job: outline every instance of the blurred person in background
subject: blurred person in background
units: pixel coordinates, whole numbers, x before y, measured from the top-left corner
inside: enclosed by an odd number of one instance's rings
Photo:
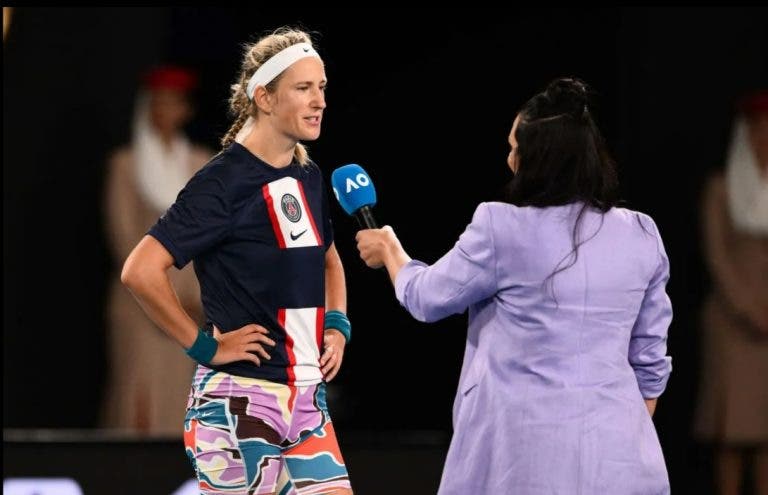
[[[768,89],[748,95],[742,99],[735,119],[725,170],[712,175],[704,190],[701,217],[705,260],[712,279],[712,289],[703,307],[702,324],[704,335],[702,354],[702,370],[695,424],[695,434],[698,439],[714,445],[716,484],[719,495],[736,495],[740,493],[747,469],[751,467],[757,494],[768,495]]]
[[[12,7],[3,7],[3,40],[5,41],[8,30],[10,26],[13,9]]]
[[[162,66],[147,72],[137,98],[133,123],[133,136],[130,144],[115,151],[109,159],[105,198],[105,224],[112,256],[116,264],[110,291],[108,307],[108,379],[102,411],[102,427],[124,430],[142,434],[181,437],[183,432],[184,405],[194,366],[191,361],[179,352],[176,344],[156,328],[119,279],[120,269],[131,250],[172,203],[189,178],[210,159],[212,151],[191,142],[183,130],[194,114],[189,94],[195,89],[197,76],[189,69],[173,66]],[[181,303],[197,322],[202,316],[198,284],[191,265],[171,274]]]

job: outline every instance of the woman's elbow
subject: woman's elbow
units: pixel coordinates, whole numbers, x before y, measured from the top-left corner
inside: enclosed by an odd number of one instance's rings
[[[422,309],[422,310],[417,318],[420,321],[426,323],[432,323],[441,320],[443,317],[442,313],[438,310],[441,308],[432,308],[428,309]]]
[[[425,305],[413,305],[403,304],[403,306],[413,318],[422,323],[432,323],[440,320],[446,316],[441,307],[425,307]]]
[[[153,263],[151,257],[142,256],[135,251],[129,255],[124,264],[121,273],[121,282],[134,293],[141,292],[142,288],[150,284],[150,281],[155,277],[156,273],[161,273],[164,268]]]
[[[423,313],[421,313],[417,311],[411,310],[406,308],[411,317],[420,322],[424,323],[428,323],[430,322]]]
[[[129,256],[123,265],[120,277],[122,284],[134,291],[140,284],[141,278],[140,271],[137,264],[131,255]]]
[[[133,292],[140,291],[142,287],[152,284],[152,281],[163,275],[168,268],[173,264],[173,259],[161,244],[149,236],[145,236],[129,255],[124,264],[121,273],[121,282]]]

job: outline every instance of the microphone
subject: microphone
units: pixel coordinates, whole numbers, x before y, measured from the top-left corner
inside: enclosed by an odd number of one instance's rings
[[[376,191],[370,178],[363,168],[356,164],[349,164],[340,167],[333,171],[331,181],[334,193],[343,210],[349,215],[355,217],[361,228],[374,229],[378,227],[373,215],[372,208],[376,203]]]

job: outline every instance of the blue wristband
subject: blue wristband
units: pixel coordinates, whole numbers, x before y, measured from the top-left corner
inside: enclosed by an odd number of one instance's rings
[[[190,348],[186,350],[186,354],[198,362],[204,365],[208,365],[216,353],[218,348],[218,341],[214,338],[206,333],[203,329],[199,329],[196,340]]]
[[[324,329],[334,329],[340,331],[344,336],[347,343],[349,343],[351,339],[351,324],[348,318],[343,312],[336,310],[332,310],[325,313],[324,324]]]

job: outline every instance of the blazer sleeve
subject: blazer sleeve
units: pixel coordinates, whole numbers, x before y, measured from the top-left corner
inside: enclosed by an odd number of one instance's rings
[[[646,289],[637,318],[632,330],[629,347],[629,361],[635,373],[642,396],[646,399],[652,399],[661,395],[665,389],[672,369],[671,357],[667,356],[667,334],[672,318],[672,304],[666,292],[666,285],[670,276],[668,259],[656,225],[651,221],[656,240],[657,252],[657,264]]]
[[[465,311],[468,306],[491,296],[497,291],[496,262],[492,232],[491,219],[488,204],[482,203],[475,211],[472,221],[460,237],[452,249],[431,266],[417,260],[413,260],[405,265],[399,272],[395,281],[396,297],[409,313],[419,321],[432,322],[457,313]]]

